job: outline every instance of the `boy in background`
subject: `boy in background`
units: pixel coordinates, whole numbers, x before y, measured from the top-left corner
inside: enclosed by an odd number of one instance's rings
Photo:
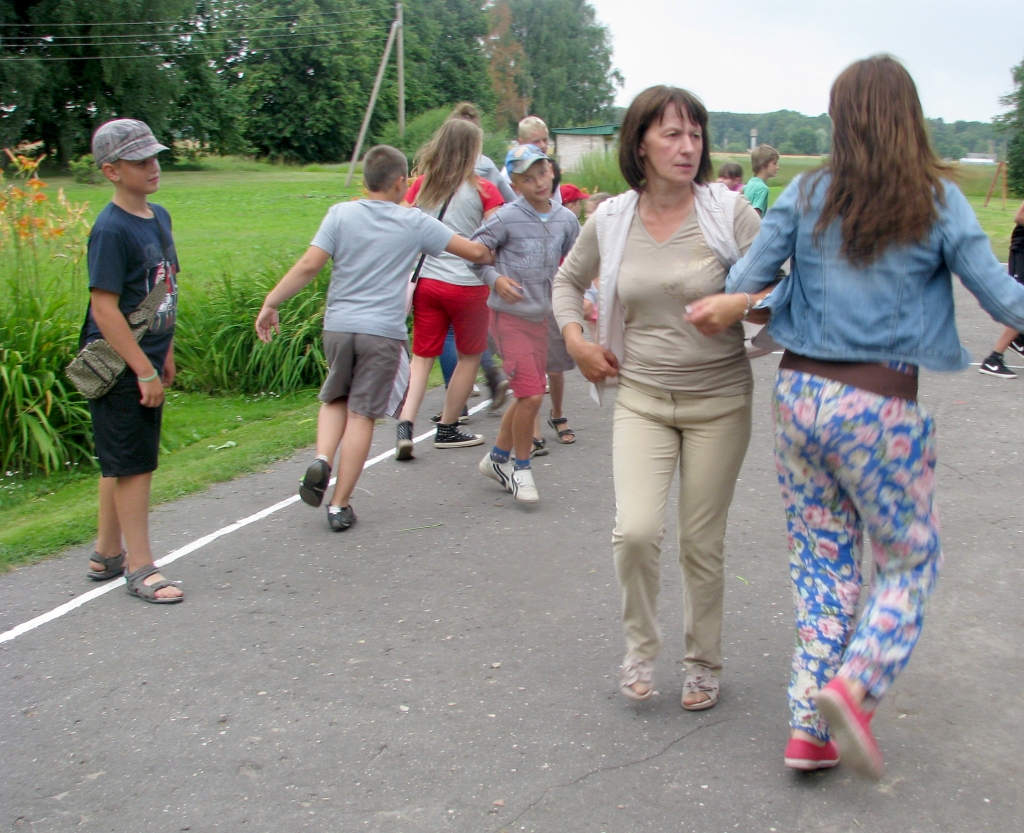
[[[768,207],[769,189],[766,181],[777,175],[779,154],[774,148],[768,145],[760,145],[751,152],[751,161],[754,174],[743,189],[743,194],[762,218],[766,212]]]
[[[726,186],[729,190],[734,192],[742,190],[744,186],[742,181],[743,175],[742,167],[738,164],[734,162],[725,162],[719,167],[718,174],[718,181]]]
[[[580,220],[582,213],[585,204],[590,195],[585,192],[572,183],[566,183],[559,186],[559,191],[562,205],[570,210]]]
[[[1015,379],[1017,374],[1005,365],[1003,355],[1006,348],[1010,347],[1017,353],[1024,356],[1024,336],[1011,328],[1005,326],[1003,332],[994,346],[993,350],[981,364],[979,369],[981,373],[1005,379]],[[1008,271],[1018,282],[1024,284],[1024,203],[1022,203],[1014,217],[1015,224],[1011,235],[1008,262]]]
[[[476,270],[489,288],[490,327],[516,400],[504,413],[494,448],[480,461],[479,470],[508,489],[519,502],[534,503],[539,499],[530,464],[535,420],[544,396],[552,281],[561,259],[567,255],[579,234],[579,224],[573,213],[552,201],[552,167],[546,154],[533,144],[521,144],[507,153],[506,169],[520,197],[514,203],[503,205],[471,238],[495,252],[495,266],[478,266]]]
[[[346,531],[357,519],[349,501],[368,454],[375,421],[385,414],[407,337],[405,302],[409,275],[421,251],[435,256],[446,251],[477,263],[491,262],[491,253],[484,245],[466,240],[423,212],[399,206],[408,188],[408,164],[402,151],[383,145],[369,149],[362,164],[366,198],[332,206],[308,249],[268,295],[254,325],[261,341],[270,342],[273,332],[280,332],[279,307],[315,278],[330,258],[334,260],[327,295],[323,342],[329,370],[319,396],[322,403],[318,417],[316,457],[302,479],[298,495],[314,508],[320,506],[329,483],[335,456],[340,446],[338,478],[327,512],[331,530]]]
[[[175,375],[173,343],[177,303],[176,274],[179,268],[171,232],[170,216],[163,207],[148,202],[148,196],[158,191],[161,169],[156,154],[168,149],[156,140],[150,128],[141,121],[120,118],[99,126],[92,139],[92,152],[97,165],[114,187],[114,197],[98,216],[88,239],[90,303],[81,346],[103,338],[126,361],[127,369],[110,392],[89,402],[100,472],[98,536],[87,576],[99,582],[124,574],[128,594],[154,604],[180,603],[185,598],[181,589],[163,577],[153,561],[148,532],[148,512],[153,470],[157,469],[165,386],[171,385]],[[127,318],[161,280],[167,283],[167,296],[140,342],[136,342]]]

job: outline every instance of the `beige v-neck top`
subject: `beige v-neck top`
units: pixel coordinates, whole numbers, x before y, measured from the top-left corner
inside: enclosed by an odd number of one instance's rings
[[[752,391],[753,381],[743,342],[743,328],[739,322],[718,335],[707,338],[683,320],[686,305],[702,297],[723,291],[728,271],[710,249],[699,226],[694,210],[670,239],[658,244],[648,233],[636,212],[630,227],[618,276],[617,292],[624,309],[625,330],[624,359],[619,371],[623,378],[662,389],[714,396],[743,394]],[[587,222],[561,270],[582,292],[601,268],[595,223]],[[735,238],[741,254],[747,251],[760,228],[760,218],[745,200],[737,200],[734,221]]]

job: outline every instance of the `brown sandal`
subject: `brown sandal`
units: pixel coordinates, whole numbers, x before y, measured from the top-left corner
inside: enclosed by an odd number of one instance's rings
[[[126,554],[123,550],[119,555],[107,557],[95,552],[89,561],[103,565],[104,569],[100,570],[95,570],[90,567],[87,573],[88,578],[95,581],[102,581],[121,576],[125,570],[125,560]]]
[[[574,443],[576,439],[574,429],[567,427],[559,427],[568,425],[568,417],[555,418],[549,412],[548,424],[552,429],[556,431],[559,443],[564,444],[570,444]]]
[[[184,595],[171,597],[158,597],[155,592],[166,587],[177,586],[178,582],[171,581],[166,579],[159,580],[150,585],[145,584],[145,579],[154,574],[161,572],[155,564],[151,564],[125,575],[127,593],[150,603],[159,604],[168,604],[179,603],[184,600]]]

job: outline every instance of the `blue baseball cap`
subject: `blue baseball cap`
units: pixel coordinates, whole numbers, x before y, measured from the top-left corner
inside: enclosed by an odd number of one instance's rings
[[[551,159],[535,145],[527,144],[521,144],[511,149],[506,156],[505,165],[508,175],[524,173],[535,161]]]

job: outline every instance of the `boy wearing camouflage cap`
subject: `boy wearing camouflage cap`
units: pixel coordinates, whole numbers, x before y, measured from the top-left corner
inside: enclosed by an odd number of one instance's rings
[[[157,468],[164,390],[175,378],[173,339],[177,307],[176,274],[179,268],[167,210],[147,200],[159,187],[161,169],[156,155],[167,148],[158,142],[147,124],[133,119],[117,119],[101,125],[91,139],[95,162],[114,187],[113,198],[96,219],[88,243],[90,304],[80,346],[103,337],[126,362],[127,370],[108,394],[89,402],[100,472],[98,537],[87,576],[99,582],[125,574],[127,593],[150,603],[169,604],[183,601],[183,590],[164,578],[153,562],[148,533],[148,514],[152,472]],[[167,283],[167,295],[147,332],[137,344],[126,318],[161,280]]]

